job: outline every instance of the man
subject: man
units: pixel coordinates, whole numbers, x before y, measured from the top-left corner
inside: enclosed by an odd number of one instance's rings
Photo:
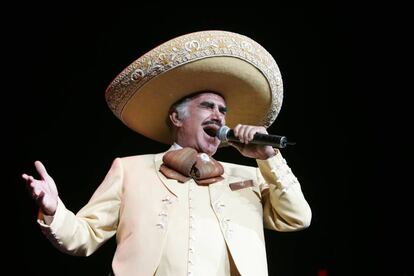
[[[151,155],[133,156],[115,159],[107,175],[88,203],[76,215],[66,209],[59,197],[55,183],[41,163],[36,160],[35,165],[41,179],[37,180],[26,174],[22,174],[40,208],[39,223],[44,233],[59,250],[76,255],[90,255],[104,242],[116,234],[117,246],[112,266],[115,275],[267,275],[267,269],[263,227],[280,231],[295,231],[309,226],[312,212],[302,193],[300,185],[278,150],[266,145],[249,144],[255,133],[267,133],[266,129],[275,119],[280,109],[282,96],[280,73],[274,60],[262,47],[249,38],[233,33],[217,31],[204,31],[175,38],[153,49],[126,68],[108,87],[106,97],[111,110],[130,128],[157,141],[173,145],[167,152]],[[231,143],[244,156],[257,159],[258,168],[215,161],[212,157],[221,144],[214,134],[224,124],[231,126],[241,143]]]

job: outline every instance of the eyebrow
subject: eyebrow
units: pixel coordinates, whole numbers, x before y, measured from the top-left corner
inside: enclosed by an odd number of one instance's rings
[[[214,102],[204,101],[200,103],[200,106],[211,108],[214,108],[215,104]],[[218,108],[221,113],[226,113],[228,109],[227,108],[227,107],[220,105],[219,104]]]

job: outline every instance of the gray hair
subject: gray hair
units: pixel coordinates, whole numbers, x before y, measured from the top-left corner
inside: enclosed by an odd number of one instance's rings
[[[189,116],[188,106],[190,102],[192,99],[191,97],[187,97],[177,102],[171,106],[169,111],[169,115],[173,113],[173,112],[177,112],[177,116],[179,120],[185,119],[185,118]],[[170,129],[172,129],[173,126],[171,121],[169,117],[167,117],[167,124]]]
[[[222,95],[217,92],[211,91],[200,91],[191,94],[183,98],[175,103],[171,106],[169,111],[169,115],[173,112],[177,112],[177,116],[179,120],[186,119],[189,115],[188,109],[188,105],[192,99],[193,100],[196,96],[197,98],[200,94],[207,93],[213,93],[218,95],[224,99]],[[167,118],[167,124],[171,129],[172,125],[171,122],[169,118]]]
[[[189,116],[188,107],[189,102],[193,99],[191,98],[186,98],[182,101],[181,101],[175,105],[172,106],[172,111],[176,111],[177,112],[177,116],[180,120],[185,118]]]

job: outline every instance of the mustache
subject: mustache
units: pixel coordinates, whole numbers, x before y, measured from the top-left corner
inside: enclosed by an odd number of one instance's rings
[[[210,121],[206,121],[202,123],[202,126],[209,125],[213,125],[211,124],[216,125],[218,125],[216,126],[221,127],[223,126],[222,122],[217,121],[213,120],[208,120]]]

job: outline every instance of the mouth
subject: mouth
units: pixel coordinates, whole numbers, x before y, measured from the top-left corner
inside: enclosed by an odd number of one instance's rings
[[[219,128],[219,126],[215,124],[208,124],[203,127],[204,132],[209,136],[212,137],[216,137],[216,134]]]

